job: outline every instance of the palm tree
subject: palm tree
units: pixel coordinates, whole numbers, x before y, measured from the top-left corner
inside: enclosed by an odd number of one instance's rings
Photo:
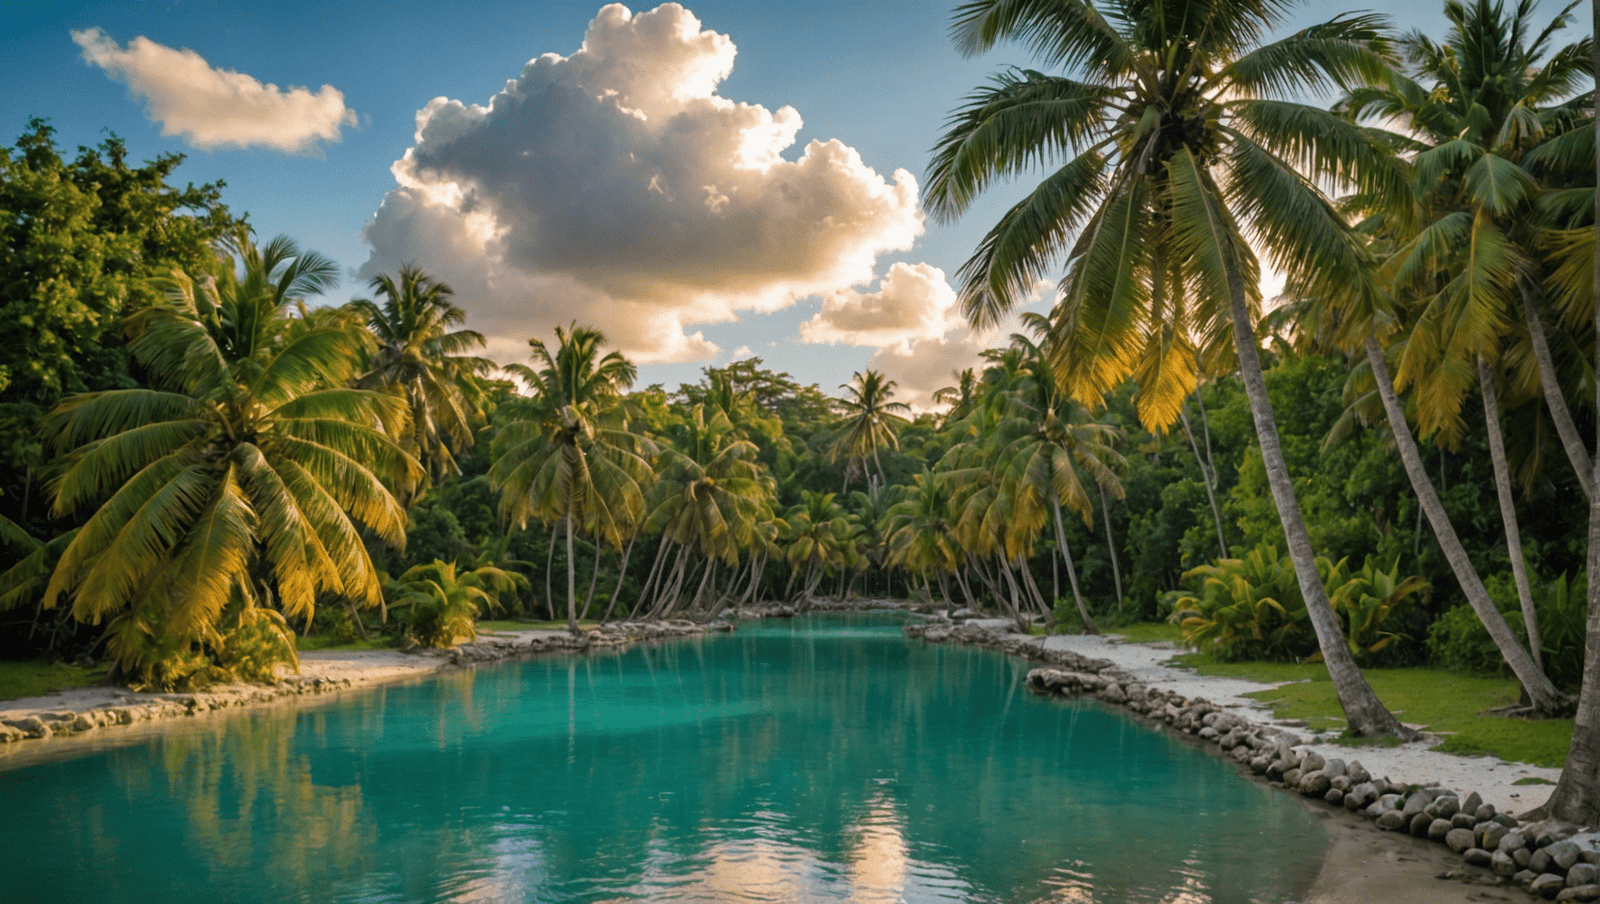
[[[1061,511],[1063,503],[1092,528],[1095,510],[1089,487],[1094,486],[1121,499],[1125,492],[1113,468],[1126,463],[1112,445],[1121,438],[1121,430],[1089,420],[1080,405],[1061,392],[1047,365],[1045,351],[1025,336],[1013,335],[1012,342],[1023,358],[1016,379],[1001,388],[997,398],[1004,416],[994,436],[1004,478],[1016,487],[1008,494],[1014,509],[1011,520],[1027,522],[1033,520],[1033,512],[1047,507],[1051,512],[1058,551],[1063,559],[1084,633],[1099,633],[1084,601],[1062,522]]]
[[[465,311],[451,302],[452,290],[411,265],[401,267],[398,279],[382,273],[371,280],[370,287],[381,300],[355,299],[351,303],[378,341],[357,384],[363,388],[378,389],[402,395],[410,408],[411,432],[401,441],[404,448],[427,466],[435,481],[459,472],[453,452],[472,446],[475,422],[481,419],[478,378],[494,369],[493,362],[466,353],[485,344],[484,337],[475,331],[451,328],[465,321]]]
[[[1389,191],[1402,177],[1364,132],[1322,109],[1277,98],[1381,78],[1389,68],[1376,15],[1344,15],[1264,45],[1256,42],[1283,19],[1281,5],[1241,0],[1138,2],[1131,0],[970,0],[956,8],[954,31],[960,48],[974,54],[1007,40],[1020,40],[1047,64],[1073,72],[1072,77],[1012,69],[977,91],[949,119],[928,171],[929,205],[938,219],[953,220],[992,182],[1065,159],[990,230],[959,274],[962,307],[973,323],[996,323],[1064,255],[1068,268],[1052,318],[1055,373],[1073,395],[1091,405],[1128,376],[1142,376],[1140,415],[1149,428],[1169,424],[1196,381],[1197,359],[1222,347],[1229,325],[1274,497],[1321,648],[1353,734],[1370,736],[1407,733],[1375,696],[1353,661],[1316,569],[1315,556],[1284,460],[1262,373],[1254,327],[1259,304],[1259,263],[1247,239],[1254,240],[1281,269],[1372,293],[1365,259],[1342,219],[1316,187],[1318,181],[1360,179],[1362,191]]]
[[[569,631],[577,634],[574,534],[579,528],[617,548],[638,528],[645,514],[644,489],[652,475],[646,456],[655,453],[651,441],[628,431],[622,396],[635,377],[635,367],[618,352],[599,353],[605,336],[597,330],[572,324],[567,330],[557,327],[554,353],[540,339],[529,339],[534,367],[513,364],[506,369],[525,383],[533,393],[504,406],[508,418],[495,437],[489,479],[501,495],[500,514],[510,524],[523,529],[530,518],[564,523],[567,560],[567,618]]]
[[[377,606],[382,604],[382,585],[361,537],[363,528],[396,547],[404,544],[405,513],[394,498],[421,478],[419,465],[389,438],[405,427],[405,405],[384,394],[347,388],[364,336],[336,321],[306,324],[294,317],[299,299],[333,285],[334,262],[279,237],[259,248],[242,235],[231,242],[239,263],[201,281],[177,272],[168,303],[145,310],[132,319],[130,351],[152,377],[154,387],[89,393],[68,398],[46,420],[48,439],[71,456],[52,488],[57,516],[94,509],[62,554],[42,600],[46,608],[69,596],[77,619],[95,624],[110,617],[108,648],[125,669],[154,684],[177,679],[161,658],[190,657],[216,646],[232,624],[266,623],[288,638],[287,657],[293,660],[293,642],[281,617],[310,618],[319,592],[330,592]]]
[[[949,519],[949,493],[931,471],[925,470],[915,475],[903,498],[889,509],[885,530],[887,553],[887,564],[904,568],[920,577],[931,602],[933,594],[928,582],[929,575],[938,576],[942,598],[948,601],[945,576],[956,572],[961,563],[961,553],[954,540]]]
[[[448,647],[476,638],[475,620],[485,611],[498,607],[501,595],[527,586],[527,579],[520,574],[489,565],[462,571],[456,562],[444,562],[436,559],[430,563],[414,566],[402,574],[390,587],[389,609],[402,613],[408,637],[421,646],[439,648]]]
[[[884,447],[897,448],[897,430],[908,422],[901,413],[910,411],[906,403],[891,401],[897,384],[876,370],[854,373],[852,384],[840,384],[847,396],[834,402],[843,416],[843,422],[837,437],[829,447],[828,456],[831,461],[846,461],[845,484],[846,488],[853,473],[866,470],[865,463],[869,457],[876,472],[876,482],[881,484],[884,475],[878,449]],[[867,471],[869,486],[874,483],[873,471]]]
[[[1541,294],[1534,219],[1542,205],[1540,183],[1524,166],[1538,146],[1578,127],[1575,109],[1551,103],[1568,95],[1582,73],[1588,47],[1575,43],[1555,52],[1546,66],[1537,66],[1555,33],[1569,21],[1571,5],[1529,43],[1534,0],[1521,0],[1509,15],[1501,2],[1446,3],[1452,26],[1442,46],[1415,32],[1401,42],[1411,74],[1396,74],[1387,86],[1356,90],[1343,102],[1351,114],[1399,124],[1410,133],[1390,139],[1414,160],[1415,192],[1380,206],[1371,222],[1378,246],[1393,249],[1382,271],[1400,305],[1349,319],[1367,359],[1394,438],[1419,501],[1465,595],[1540,713],[1557,713],[1569,703],[1538,666],[1537,622],[1525,570],[1503,441],[1495,374],[1508,324],[1525,316],[1547,402],[1579,475],[1586,475],[1588,462],[1558,385],[1534,300]],[[1462,433],[1461,403],[1475,386],[1482,395],[1498,494],[1514,574],[1530,637],[1528,648],[1516,637],[1483,586],[1423,466],[1396,391],[1409,385],[1420,402],[1414,408],[1421,431],[1452,441]],[[1379,339],[1402,330],[1394,379]]]
[[[674,444],[662,449],[658,461],[659,477],[651,494],[654,500],[649,523],[681,551],[674,571],[683,569],[690,551],[700,554],[705,570],[693,602],[699,604],[707,586],[715,587],[711,579],[718,561],[730,566],[737,565],[741,554],[758,543],[757,526],[770,519],[776,483],[756,461],[757,448],[752,442],[739,438],[733,425],[719,409],[708,419],[703,405],[694,406],[686,424],[676,432]],[[671,574],[662,583],[663,588],[677,584],[677,579]]]
[[[791,508],[786,517],[786,558],[791,568],[790,588],[797,577],[803,577],[803,583],[797,597],[804,605],[808,604],[827,568],[843,568],[847,561],[856,529],[834,494],[802,491],[802,501]]]

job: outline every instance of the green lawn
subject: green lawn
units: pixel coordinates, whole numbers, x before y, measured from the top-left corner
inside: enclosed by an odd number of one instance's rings
[[[68,690],[98,685],[104,683],[110,667],[109,662],[89,667],[81,667],[56,663],[43,659],[20,661],[0,661],[0,700],[9,700],[37,696],[57,690]]]
[[[1543,766],[1560,767],[1565,759],[1573,729],[1572,719],[1530,721],[1483,714],[1488,709],[1518,702],[1518,685],[1512,680],[1468,677],[1431,668],[1364,669],[1367,679],[1385,705],[1403,721],[1448,736],[1434,749],[1465,755],[1485,755]],[[1344,729],[1344,720],[1331,682],[1323,665],[1254,662],[1216,663],[1197,653],[1176,656],[1177,663],[1198,669],[1200,674],[1242,678],[1266,682],[1296,682],[1248,695],[1269,705],[1278,718],[1303,720],[1310,731],[1338,733]],[[1356,746],[1375,742],[1340,737],[1339,742]]]
[[[1118,637],[1130,642],[1139,643],[1165,641],[1177,644],[1181,638],[1179,625],[1163,622],[1145,622],[1104,628],[1105,635]]]

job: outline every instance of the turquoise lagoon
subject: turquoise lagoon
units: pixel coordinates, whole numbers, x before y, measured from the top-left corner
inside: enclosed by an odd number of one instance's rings
[[[1228,764],[1093,704],[1038,699],[1021,692],[1026,665],[989,652],[904,641],[893,616],[854,616],[751,623],[732,633],[590,657],[517,662],[354,694],[337,704],[284,707],[204,720],[89,752],[24,765],[0,762],[8,875],[0,885],[0,901],[143,902],[605,902],[615,901],[1088,902],[1291,902],[1306,889],[1328,844],[1318,816],[1286,796],[1238,777]]]

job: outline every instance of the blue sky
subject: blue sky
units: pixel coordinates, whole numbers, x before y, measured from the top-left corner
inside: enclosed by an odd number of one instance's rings
[[[483,3],[447,12],[433,4],[23,3],[0,0],[1,143],[12,143],[32,116],[47,117],[67,149],[117,133],[137,160],[182,151],[181,182],[227,181],[224,199],[265,237],[282,233],[337,260],[346,274],[334,302],[363,293],[369,275],[411,260],[448,281],[501,360],[519,359],[526,339],[573,319],[604,329],[641,365],[641,383],[675,384],[746,353],[830,391],[867,365],[884,369],[913,401],[923,400],[985,343],[954,321],[947,282],[1019,189],[1002,187],[955,225],[923,222],[915,191],[944,118],[965,93],[1007,64],[1029,62],[1014,48],[963,60],[948,41],[949,4],[921,0],[712,2],[606,11],[596,2]],[[1437,2],[1385,9],[1403,25],[1440,32]],[[1303,24],[1358,5],[1320,1],[1294,17]],[[430,132],[417,142],[418,113],[426,108]]]

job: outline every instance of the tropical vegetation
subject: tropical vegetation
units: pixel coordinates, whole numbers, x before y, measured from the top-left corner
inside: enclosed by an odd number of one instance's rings
[[[1371,668],[1428,666],[1516,680],[1538,716],[1578,711],[1574,750],[1551,809],[1571,819],[1600,814],[1600,668],[1583,650],[1600,632],[1600,501],[1587,431],[1596,425],[1594,42],[1560,43],[1576,3],[1538,27],[1534,0],[1447,0],[1447,35],[1393,34],[1381,15],[1344,15],[1284,34],[1286,4],[1268,0],[968,0],[953,14],[956,43],[974,53],[1017,44],[1040,69],[1008,68],[956,104],[928,165],[926,203],[935,218],[957,220],[1002,180],[1026,184],[958,274],[960,304],[974,325],[1005,323],[1041,279],[1060,279],[1049,316],[1027,318],[917,412],[886,373],[866,368],[831,394],[747,357],[675,388],[635,385],[637,370],[596,324],[528,324],[530,361],[496,368],[450,288],[415,266],[370,278],[371,298],[330,306],[331,262],[283,237],[264,240],[222,204],[222,186],[169,187],[181,157],[133,166],[116,138],[65,159],[43,120],[0,153],[0,307],[23,336],[0,355],[0,653],[13,660],[111,661],[116,681],[161,689],[281,675],[305,634],[431,646],[471,640],[478,617],[561,620],[574,633],[611,619],[718,618],[731,607],[884,597],[1001,614],[1029,630],[1083,631],[1160,619],[1213,659],[1298,661],[1326,673],[1353,735],[1404,734],[1363,676]],[[1264,264],[1287,275],[1283,298],[1261,297]]]

